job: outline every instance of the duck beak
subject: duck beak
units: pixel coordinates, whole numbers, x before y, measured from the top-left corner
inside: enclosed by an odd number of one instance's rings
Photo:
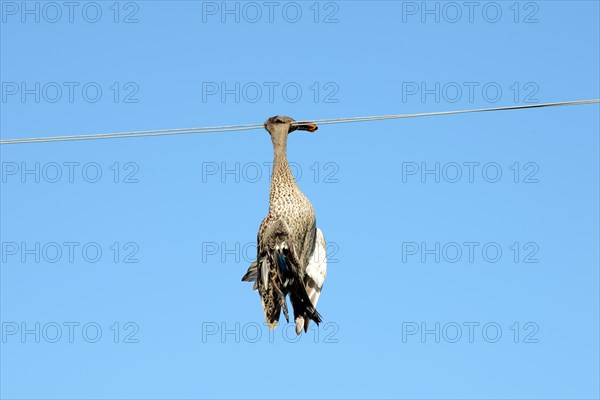
[[[297,130],[305,130],[311,132],[317,131],[318,127],[316,124],[308,122],[296,122],[295,125]]]

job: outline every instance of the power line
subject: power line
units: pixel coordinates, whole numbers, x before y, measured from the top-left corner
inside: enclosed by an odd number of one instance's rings
[[[311,120],[309,121],[317,124],[328,124],[371,121],[419,117],[443,115],[447,115],[471,113],[497,111],[513,110],[535,108],[551,107],[556,106],[578,105],[600,103],[600,99],[595,99],[591,100],[585,100],[561,102],[523,105],[478,109],[460,110],[422,113],[402,114],[378,116],[357,117],[319,120],[315,121]]]
[[[263,124],[251,124],[246,125],[221,126],[198,128],[185,128],[162,130],[154,130],[112,133],[63,136],[34,138],[12,139],[0,140],[0,144],[15,144],[26,143],[49,142],[71,141],[120,138],[135,137],[159,136],[214,132],[223,132],[249,130],[263,128]]]
[[[264,124],[229,125],[221,126],[156,130],[139,131],[112,133],[78,135],[32,138],[12,139],[0,140],[0,144],[4,145],[12,144],[88,140],[120,138],[177,135],[216,132],[227,132],[260,129],[264,128]],[[432,112],[388,115],[344,118],[315,120],[309,121],[318,125],[386,120],[421,117],[497,111],[501,111],[525,109],[588,104],[600,103],[600,99],[594,99],[590,100],[586,100],[546,103],[477,109]]]

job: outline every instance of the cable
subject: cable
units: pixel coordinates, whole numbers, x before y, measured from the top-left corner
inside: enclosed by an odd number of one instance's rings
[[[212,132],[225,132],[247,130],[263,128],[263,124],[227,126],[222,126],[199,128],[185,128],[162,130],[136,131],[130,132],[78,135],[32,138],[14,139],[0,140],[0,144],[16,144],[25,143],[48,142],[70,141],[83,140],[107,139],[116,138],[137,137],[158,136],[199,133]]]
[[[356,117],[348,118],[328,119],[312,121],[309,121],[316,124],[331,124],[370,121],[396,119],[418,117],[444,115],[460,114],[481,112],[498,111],[523,109],[548,107],[557,106],[578,105],[600,103],[600,99],[595,99],[591,100],[586,100],[548,103],[500,107],[479,109],[461,110],[437,112],[402,114],[378,116]]]
[[[32,138],[12,139],[0,140],[1,145],[13,144],[66,141],[88,140],[119,138],[176,135],[215,132],[227,132],[260,129],[264,128],[264,124],[246,124],[244,125],[231,125],[207,127],[170,129],[97,134],[63,136]],[[310,121],[318,125],[344,123],[360,122],[384,120],[419,117],[485,112],[549,107],[600,103],[600,99],[594,99],[590,100],[585,100],[535,104],[476,109],[420,113],[402,114],[345,118],[314,120]],[[298,124],[301,122],[296,122],[293,124]]]

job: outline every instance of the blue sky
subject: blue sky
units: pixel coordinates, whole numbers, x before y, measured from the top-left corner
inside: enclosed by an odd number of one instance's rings
[[[421,398],[553,398],[590,399],[599,397],[599,105],[580,106],[323,126],[316,133],[296,132],[290,136],[288,154],[300,186],[313,204],[328,245],[329,272],[318,308],[325,322],[296,341],[292,329],[281,324],[272,334],[265,328],[259,298],[240,278],[252,260],[257,229],[267,210],[272,148],[264,130],[169,137],[1,146],[1,398]],[[597,1],[479,2],[236,2],[162,1],[46,3],[1,1],[1,130],[2,139],[252,123],[280,114],[300,120],[491,107],[599,98],[599,5]]]

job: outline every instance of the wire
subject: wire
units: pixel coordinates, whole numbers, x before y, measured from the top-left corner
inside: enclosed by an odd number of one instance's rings
[[[537,108],[558,106],[577,105],[600,103],[600,99],[595,99],[591,100],[586,100],[548,103],[512,106],[489,108],[480,109],[460,110],[436,112],[419,113],[376,116],[359,117],[319,120],[310,122],[317,124],[330,124],[356,122],[371,121],[395,119],[419,117],[443,115],[447,115],[471,113],[495,111],[513,110],[533,108]]]
[[[190,134],[213,132],[227,132],[260,129],[264,128],[264,124],[247,124],[243,125],[232,125],[205,127],[139,131],[113,133],[78,135],[32,138],[10,139],[0,140],[0,144],[4,145],[13,144],[70,141],[121,138],[134,137],[141,137],[175,135]],[[310,121],[318,125],[386,120],[419,117],[485,112],[537,108],[600,103],[600,99],[594,99],[590,100],[584,100],[548,103],[512,106],[477,109],[447,111],[420,113],[402,114],[345,118],[314,120]],[[301,122],[295,122],[293,125],[299,124]]]
[[[251,124],[253,125],[221,126],[198,128],[185,128],[162,130],[139,131],[114,133],[61,136],[34,138],[12,139],[0,140],[0,144],[16,144],[25,143],[48,142],[70,141],[121,138],[174,135],[213,132],[223,132],[249,130],[263,128],[265,124]]]

